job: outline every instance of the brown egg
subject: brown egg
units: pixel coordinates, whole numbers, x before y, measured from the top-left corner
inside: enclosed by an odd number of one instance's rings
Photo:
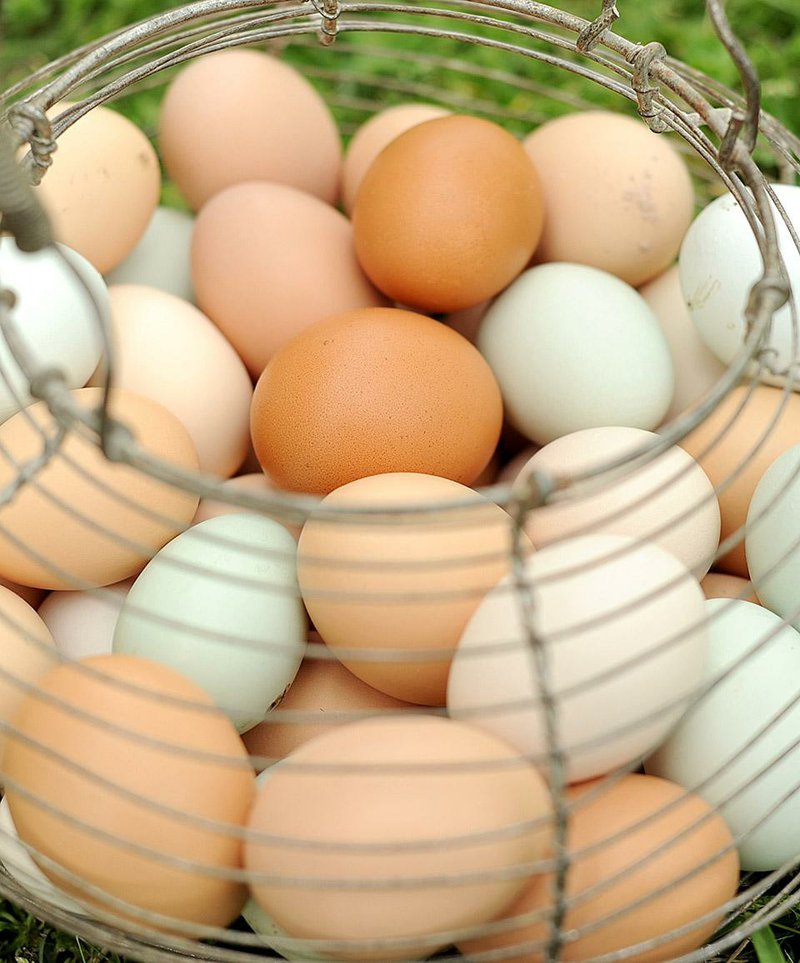
[[[593,266],[613,274],[636,287],[665,270],[676,257],[694,210],[693,188],[686,164],[664,135],[654,135],[643,121],[612,112],[598,110],[568,114],[544,124],[526,138],[523,145],[539,172],[548,215],[536,257],[539,262],[571,262]]]
[[[250,756],[274,760],[283,758],[305,743],[336,726],[355,721],[368,714],[382,715],[410,708],[410,704],[392,697],[366,684],[346,668],[326,650],[318,633],[312,631],[309,635],[310,655],[305,658],[291,685],[279,705],[270,712],[264,721],[241,736]],[[257,770],[263,768],[256,758]]]
[[[289,490],[325,494],[355,479],[387,472],[417,472],[444,476],[469,486],[489,462],[498,440],[502,419],[502,397],[492,372],[475,347],[447,327],[427,317],[398,309],[374,308],[337,315],[311,327],[286,344],[267,367],[256,386],[251,417],[251,435],[260,464],[278,486]]]
[[[788,448],[800,442],[800,395],[792,393],[785,395],[781,389],[767,386],[757,386],[750,394],[747,385],[733,390],[717,409],[704,423],[680,443],[697,460],[717,489],[722,519],[721,536],[723,540],[736,533],[741,539],[752,495],[761,477],[774,460]],[[743,542],[739,541],[732,550],[715,562],[715,568],[725,573],[749,578]]]
[[[730,599],[742,599],[756,604],[760,604],[751,584],[747,579],[738,576],[715,572],[710,572],[701,580],[700,585],[707,599],[717,598]]]
[[[13,717],[27,693],[28,687],[37,685],[42,676],[57,663],[58,655],[53,638],[45,623],[29,604],[9,589],[0,586],[0,721],[4,724],[0,731],[0,766],[7,737],[5,726]]]
[[[567,911],[562,928],[568,937],[559,957],[567,963],[573,963],[628,949],[646,940],[662,938],[657,948],[624,955],[629,963],[653,963],[672,960],[704,944],[723,920],[723,905],[735,895],[739,880],[739,863],[730,830],[702,799],[667,781],[635,773],[607,786],[598,781],[569,788],[567,798],[572,807],[568,827],[568,851],[572,861],[566,880]],[[548,916],[552,911],[552,877],[544,874],[533,881],[514,905],[503,914],[494,933],[458,945],[465,954],[520,947],[520,951],[501,956],[508,963],[536,963],[544,958],[548,934]],[[714,916],[669,940],[670,932],[699,920],[707,912]],[[533,917],[508,930],[507,923],[531,913]]]
[[[338,727],[303,745],[270,771],[252,811],[248,827],[256,833],[244,846],[247,870],[267,874],[277,881],[253,881],[252,894],[267,914],[290,936],[311,939],[370,941],[393,941],[380,948],[366,947],[325,953],[341,958],[388,960],[427,956],[450,940],[439,935],[453,929],[475,930],[514,900],[526,883],[526,866],[542,858],[550,840],[549,795],[542,777],[507,744],[468,725],[448,719],[408,715],[387,719],[372,719]],[[303,879],[301,887],[288,881]]]
[[[198,497],[151,478],[139,469],[107,461],[96,443],[73,431],[48,463],[0,511],[0,575],[20,583],[49,589],[80,589],[111,584],[138,573],[154,553],[188,525],[198,505]],[[157,403],[125,391],[117,391],[112,400],[112,414],[130,429],[147,453],[184,470],[197,470],[198,456],[186,430],[177,418]],[[54,434],[53,420],[44,404],[39,402],[0,425],[0,444],[7,456],[0,465],[0,488],[17,478],[19,468],[41,454],[43,433]],[[85,409],[95,408],[102,402],[102,388],[84,388],[71,393],[76,403]]]
[[[47,595],[47,590],[21,585],[10,580],[0,576],[0,585],[4,586],[12,591],[36,610]]]
[[[391,106],[376,113],[358,128],[349,144],[345,155],[342,173],[342,203],[346,212],[351,213],[354,207],[357,193],[364,175],[380,152],[402,133],[425,121],[449,115],[449,110],[430,104],[409,103]]]
[[[221,487],[225,491],[237,490],[266,495],[276,490],[270,479],[263,472],[259,471],[226,480]],[[202,499],[199,504],[192,525],[196,525],[203,521],[222,515],[246,512],[251,510],[222,500]],[[285,517],[277,515],[269,515],[285,526],[295,538],[299,537],[302,525],[295,524]]]
[[[237,834],[254,799],[254,776],[235,728],[202,690],[167,666],[125,655],[106,655],[65,664],[51,671],[40,683],[40,690],[25,699],[13,721],[22,737],[9,736],[5,758],[8,803],[20,838],[48,860],[39,860],[40,867],[60,888],[112,913],[145,922],[136,913],[137,908],[194,923],[225,926],[237,916],[245,900],[245,886],[223,875],[241,867],[242,842]],[[120,911],[85,889],[84,882],[129,905]],[[158,922],[158,928],[170,928],[168,920]]]
[[[209,201],[197,217],[192,244],[192,273],[197,302],[237,350],[253,377],[257,378],[274,353],[300,331],[330,315],[353,309],[386,304],[386,300],[368,281],[356,259],[350,222],[332,207],[289,186],[267,183],[247,183],[228,188]]]
[[[451,658],[466,624],[484,596],[510,569],[511,519],[499,506],[448,479],[412,473],[390,473],[357,480],[329,494],[305,525],[298,546],[298,578],[305,606],[320,635],[347,667],[365,682],[399,699],[426,705],[444,705]],[[383,506],[388,510],[408,507],[382,523],[365,516],[365,510],[375,512]],[[437,512],[427,507],[439,504],[446,506]],[[447,509],[447,504],[467,506]]]
[[[499,293],[525,268],[540,238],[545,217],[538,175],[520,143],[507,131],[492,122],[473,117],[454,115],[421,123],[392,141],[375,160],[362,180],[353,214],[354,240],[359,261],[377,287],[396,301],[425,311],[450,312],[473,306]]]
[[[160,189],[160,170],[157,156],[147,137],[130,120],[109,108],[95,107],[76,122],[58,138],[58,150],[36,193],[51,219],[56,238],[84,256],[102,274],[111,271],[123,261],[141,239],[158,204]],[[68,104],[61,102],[51,115],[58,113]]]
[[[195,59],[173,80],[162,103],[158,142],[167,170],[191,206],[196,210],[222,189],[248,181],[272,181],[288,184],[334,204],[338,196],[341,167],[341,144],[335,121],[321,96],[305,78],[289,64],[256,50],[230,49]]]

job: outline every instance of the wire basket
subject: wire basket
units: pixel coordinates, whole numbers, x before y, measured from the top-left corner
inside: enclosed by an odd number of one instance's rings
[[[632,44],[613,28],[619,15],[612,0],[604,0],[593,22],[540,3],[491,0],[428,5],[380,2],[202,0],[149,19],[62,58],[9,89],[2,99],[8,143],[0,160],[0,208],[21,249],[36,251],[50,243],[49,228],[13,157],[24,144],[31,149],[21,164],[34,182],[46,175],[59,136],[89,110],[146,86],[163,84],[175,68],[205,53],[240,45],[261,45],[289,59],[302,48],[304,69],[348,132],[388,101],[424,101],[499,121],[518,132],[537,122],[536,102],[546,98],[562,112],[593,107],[592,91],[604,86],[662,137],[671,135],[691,165],[699,198],[728,188],[746,212],[763,260],[763,275],[750,293],[745,344],[712,390],[640,448],[587,471],[565,474],[530,473],[522,482],[489,486],[473,499],[324,510],[313,496],[241,491],[152,455],[109,407],[115,376],[114,354],[98,309],[106,350],[105,383],[82,405],[57,371],[39,366],[14,321],[14,296],[0,297],[0,325],[31,392],[51,414],[27,419],[32,441],[23,457],[5,448],[0,531],[14,551],[33,553],[5,528],[2,510],[31,487],[86,533],[136,543],[136,533],[93,532],[91,499],[70,505],[40,485],[50,463],[73,460],[76,441],[96,448],[109,461],[171,488],[299,527],[309,519],[367,537],[420,527],[433,534],[424,558],[349,563],[353,590],[318,589],[340,601],[376,604],[375,590],[364,589],[369,567],[416,576],[415,586],[378,603],[439,607],[486,593],[489,584],[457,589],[436,579],[444,568],[471,565],[481,572],[503,558],[521,646],[536,676],[530,703],[538,715],[539,749],[477,762],[366,761],[304,762],[295,767],[318,789],[332,773],[347,794],[359,778],[392,780],[388,794],[404,794],[416,778],[439,780],[467,796],[469,774],[527,773],[532,761],[545,776],[549,807],[539,819],[521,818],[469,835],[453,815],[455,836],[387,841],[325,838],[317,823],[288,841],[290,849],[310,857],[312,869],[283,875],[230,858],[205,864],[192,848],[205,831],[223,839],[223,848],[288,843],[218,816],[182,811],[182,797],[113,783],[5,720],[5,736],[23,751],[60,765],[65,787],[53,797],[6,772],[5,791],[47,817],[51,835],[74,838],[69,866],[25,836],[19,841],[5,811],[3,893],[35,915],[139,961],[250,961],[280,952],[292,959],[420,959],[428,955],[486,963],[507,959],[692,960],[722,959],[760,928],[797,904],[797,854],[769,871],[745,875],[735,896],[643,938],[634,936],[592,954],[576,948],[587,933],[626,922],[626,915],[653,902],[662,917],[681,889],[729,861],[734,850],[800,788],[794,781],[749,828],[672,877],[645,884],[647,867],[712,818],[713,809],[695,809],[667,836],[652,827],[687,803],[682,793],[649,809],[610,839],[653,830],[655,849],[577,896],[569,890],[570,871],[601,843],[569,844],[573,814],[613,794],[661,740],[641,746],[581,794],[567,791],[570,764],[551,644],[536,622],[542,584],[587,573],[614,554],[531,580],[524,534],[527,521],[547,506],[607,490],[653,462],[703,425],[711,426],[703,448],[710,452],[733,431],[754,389],[763,382],[781,386],[781,403],[737,463],[715,481],[718,493],[731,487],[768,443],[776,425],[793,403],[794,365],[780,365],[767,343],[773,316],[791,292],[779,251],[773,193],[753,151],[787,182],[800,170],[800,141],[760,109],[758,81],[717,0],[707,0],[712,21],[742,76],[743,97],[669,57],[660,43]],[[360,902],[379,904],[389,889],[421,913],[427,902],[466,889],[484,893],[536,876],[549,896],[539,905],[502,918],[499,905],[480,925],[445,914],[423,932],[313,937],[282,932],[262,918],[254,927],[193,922],[160,908],[158,873],[195,875],[234,904],[242,884],[317,893],[321,912],[344,916]],[[40,693],[42,704],[61,715],[63,729],[96,729],[133,772],[144,749],[158,747],[193,779],[194,767],[216,767],[250,783],[255,765],[265,785],[280,772],[263,753],[227,752],[225,739],[207,745],[186,734],[216,724],[218,709],[194,701],[181,686],[153,694],[143,682],[106,675],[94,664],[69,665],[91,701],[82,705],[63,688]],[[290,550],[255,548],[244,525],[240,541],[206,532],[202,539],[235,560],[227,574],[179,556],[171,564],[188,578],[227,581],[238,591],[271,589],[276,598],[298,600],[295,584],[246,573],[265,560],[278,565],[293,557]],[[703,704],[725,680],[780,633],[765,629],[758,646],[694,689],[594,735],[597,745]],[[118,798],[133,822],[168,820],[163,853],[151,842],[118,839],[103,823],[102,809],[81,811],[66,803],[70,789],[96,799]],[[548,832],[548,847],[500,867],[448,860],[449,849]],[[507,523],[490,551],[445,561],[435,548],[454,530],[486,528],[486,499],[506,508]],[[149,889],[141,865],[154,870],[153,894],[128,900],[82,872],[81,860],[95,845],[109,881],[125,860],[139,860],[139,891]],[[374,717],[414,719],[424,728],[447,713],[440,707],[391,706],[328,712],[329,727]],[[115,592],[64,568],[44,550],[33,561],[116,612]],[[452,654],[433,647],[422,656],[389,649],[337,653],[373,667],[389,662],[440,662]],[[525,69],[533,61],[583,78],[585,96],[543,85]],[[589,919],[580,917],[581,907],[632,874],[641,889]],[[277,707],[264,721],[280,729],[320,724],[318,711]],[[387,857],[384,870],[336,876],[334,853],[358,867],[375,851]],[[157,710],[166,712],[182,734],[174,744],[142,722]],[[339,664],[330,649],[313,636],[304,649],[305,664]],[[635,664],[676,648],[699,627],[689,622]],[[173,618],[144,608],[137,616],[164,631],[186,628]],[[764,763],[766,772],[782,765],[800,742],[798,732]],[[178,533],[188,522],[140,510],[140,526],[163,523]],[[99,477],[85,480],[97,497],[132,498]],[[676,588],[666,581],[635,600],[642,610]],[[31,627],[4,613],[5,624],[42,649]],[[503,51],[507,68],[483,67],[480,50]],[[410,852],[429,855],[429,865],[415,874],[401,860]],[[585,693],[608,682],[608,669],[575,685]],[[744,528],[725,535],[718,557],[743,542]],[[39,687],[2,670],[6,682],[34,695]],[[363,54],[386,67],[367,76],[358,67]],[[262,652],[261,639],[236,637],[227,643]],[[760,517],[769,517],[797,474],[797,468]],[[800,690],[764,730],[789,719]],[[722,422],[714,420],[737,388],[741,393]],[[680,471],[665,479],[656,494],[680,483]],[[617,557],[643,548],[641,541],[616,548]],[[322,554],[313,564],[347,566]],[[702,924],[704,938],[679,940]],[[484,84],[483,100],[470,92],[475,81]],[[610,609],[593,627],[621,615]],[[190,842],[172,846],[183,828]],[[717,776],[737,760],[721,759]],[[731,789],[726,805],[748,789]],[[522,932],[509,946],[502,936]]]

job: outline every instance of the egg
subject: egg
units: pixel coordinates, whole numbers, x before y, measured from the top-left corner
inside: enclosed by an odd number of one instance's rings
[[[724,920],[727,901],[734,897],[739,883],[739,867],[730,832],[722,818],[696,795],[686,794],[676,785],[655,777],[633,774],[610,783],[593,782],[568,789],[567,854],[570,860],[565,887],[566,910],[560,959],[572,963],[623,952],[629,963],[655,963],[677,959],[703,945]],[[547,958],[545,951],[549,937],[548,916],[553,913],[552,875],[536,876],[518,900],[477,939],[458,944],[469,960],[491,952],[502,952],[502,959],[511,963],[537,963]],[[658,942],[650,948],[640,944],[653,940]]]
[[[734,196],[727,193],[715,199],[700,212],[687,231],[680,250],[680,280],[685,300],[700,337],[721,363],[730,364],[744,345],[746,326],[745,314],[751,287],[761,276],[764,269],[758,241],[745,214]],[[792,301],[776,312],[764,344],[775,352],[770,361],[781,370],[800,358],[800,351],[792,344],[795,336],[792,314],[800,305],[795,292]],[[781,256],[796,293],[800,277],[800,254],[784,221],[772,203]],[[796,231],[800,225],[800,186],[775,184],[772,188]]]
[[[746,559],[755,592],[766,607],[800,629],[800,601],[797,590],[800,573],[800,523],[798,512],[800,497],[798,474],[800,467],[800,444],[787,449],[767,469],[755,488],[748,511],[745,544]]]
[[[221,487],[224,492],[237,490],[266,495],[276,490],[269,479],[262,471],[237,476],[224,482]],[[210,518],[246,511],[247,510],[224,500],[206,499],[201,499],[192,524],[197,524]]]
[[[500,384],[507,417],[529,439],[541,445],[578,429],[610,425],[654,429],[662,420],[672,400],[674,377],[668,345],[656,318],[640,294],[613,275],[581,264],[545,264],[529,269],[518,278],[491,304],[479,328],[477,344]]]
[[[189,213],[165,207],[157,207],[146,230],[137,245],[120,265],[106,275],[107,284],[138,284],[162,290],[188,301],[193,301],[194,295],[191,273],[191,240],[194,227],[194,217]]]
[[[450,479],[414,473],[388,473],[354,481],[329,494],[305,523],[298,547],[298,579],[305,606],[319,634],[347,667],[366,683],[399,699],[426,705],[444,705],[450,661],[461,632],[483,596],[511,569],[511,518],[498,506]]]
[[[197,217],[192,246],[192,273],[198,306],[210,317],[237,350],[254,379],[258,377],[269,360],[288,340],[314,323],[339,312],[386,304],[386,299],[368,282],[355,257],[351,223],[331,206],[290,186],[268,183],[246,183],[225,190],[208,202]]]
[[[666,337],[672,358],[675,381],[672,402],[664,417],[669,420],[677,417],[702,398],[720,379],[726,370],[724,366],[702,341],[684,300],[678,266],[674,265],[639,289],[640,293],[655,314]]]
[[[7,744],[4,767],[10,811],[21,840],[33,848],[38,866],[60,889],[107,913],[124,926],[133,920],[146,927],[167,930],[179,921],[220,927],[234,921],[245,901],[245,888],[236,878],[242,851],[240,831],[254,799],[254,776],[235,730],[199,688],[172,670],[146,660],[111,654],[68,663],[51,670],[21,705],[14,719],[16,731]],[[108,903],[109,897],[123,901],[121,908]],[[160,914],[153,924],[144,913]]]
[[[394,698],[365,683],[346,668],[325,648],[318,633],[312,631],[309,635],[307,653],[292,683],[281,701],[263,721],[243,734],[243,741],[257,769],[262,769],[272,761],[283,758],[310,739],[336,726],[357,720],[370,714],[380,716],[410,708],[411,704]]]
[[[0,237],[0,271],[4,286],[16,297],[11,316],[26,349],[32,354],[32,360],[42,368],[58,368],[69,388],[82,388],[90,378],[101,357],[104,345],[103,331],[109,322],[109,299],[106,287],[100,275],[84,257],[64,245],[29,253],[20,252],[11,236]],[[28,378],[17,363],[5,337],[0,340],[0,421],[5,421],[18,410],[32,403]]]
[[[542,669],[530,651],[534,638],[543,647],[568,782],[582,781],[637,761],[654,749],[678,721],[703,677],[707,644],[704,598],[697,582],[674,556],[656,545],[606,533],[566,539],[535,552],[525,563],[524,575],[532,609],[529,625],[523,621],[523,596],[509,575],[481,601],[465,628],[454,655],[447,687],[447,705],[450,716],[470,722],[506,740],[540,766],[547,767],[547,742]]]
[[[140,241],[158,204],[160,192],[160,169],[156,152],[144,133],[123,115],[100,105],[87,112],[58,137],[58,151],[35,194],[50,218],[55,237],[87,259],[103,275],[122,263]]]
[[[374,308],[340,314],[315,324],[286,344],[265,369],[256,386],[251,413],[251,434],[258,461],[276,485],[289,490],[323,495],[353,480],[380,473],[407,472],[440,475],[466,485],[471,484],[489,462],[499,437],[502,420],[502,401],[496,380],[478,351],[464,338],[430,318],[400,309]]]
[[[733,389],[699,427],[679,443],[693,456],[708,476],[717,491],[721,514],[721,536],[723,541],[736,535],[738,542],[715,562],[715,567],[722,572],[748,578],[744,544],[744,530],[751,499],[760,479],[775,459],[789,448],[800,443],[800,396],[772,387],[761,385],[755,387],[743,385]]]
[[[146,566],[125,598],[114,633],[113,651],[148,658],[172,667],[203,688],[236,724],[238,731],[244,731],[262,720],[273,704],[277,704],[298,670],[305,648],[306,620],[296,583],[296,542],[283,526],[271,519],[253,514],[229,514],[199,523],[172,540]]]
[[[345,154],[342,172],[342,204],[346,212],[352,213],[357,193],[364,176],[372,163],[384,148],[401,134],[425,121],[449,115],[449,111],[436,105],[421,103],[406,103],[391,106],[377,112],[358,128],[348,146]]]
[[[166,169],[192,207],[198,211],[211,197],[230,186],[250,181],[272,181],[293,186],[333,204],[339,195],[342,147],[336,124],[324,100],[304,76],[287,63],[255,49],[229,49],[199,57],[183,68],[170,84],[161,105],[159,144]]]
[[[0,511],[0,575],[23,584],[52,589],[82,589],[115,583],[138,573],[154,552],[190,523],[198,503],[197,496],[149,476],[138,468],[106,460],[95,441],[73,430],[37,474]],[[146,454],[184,470],[198,470],[197,454],[189,436],[177,418],[153,401],[124,391],[116,391],[111,398],[111,414],[132,431]],[[0,465],[0,488],[18,478],[20,467],[40,456],[43,438],[54,435],[55,423],[44,404],[39,402],[0,425],[0,443],[7,456]],[[100,406],[104,392],[97,388],[83,388],[72,393],[72,400],[81,408],[91,410]]]
[[[544,219],[544,202],[536,171],[518,141],[500,126],[479,118],[453,115],[420,123],[393,140],[371,164],[361,183],[353,212],[354,243],[360,263],[374,284],[392,299],[422,311],[449,312],[473,306],[497,294],[525,268],[541,236]]]
[[[39,608],[38,613],[52,635],[57,649],[64,658],[74,660],[96,655],[106,655],[112,652],[113,634],[122,605],[133,582],[129,579],[107,587],[90,591],[56,591],[50,593]]]
[[[427,956],[450,941],[441,935],[453,930],[472,932],[501,911],[520,893],[536,862],[545,855],[550,839],[550,804],[545,783],[535,770],[505,743],[465,724],[442,718],[409,716],[356,722],[336,728],[304,744],[274,768],[261,788],[247,825],[251,833],[245,845],[245,865],[253,874],[252,894],[259,905],[290,937],[354,942],[354,946],[325,945],[326,954],[346,959],[399,960]]]
[[[707,599],[716,598],[725,598],[742,599],[753,603],[760,604],[753,590],[752,583],[746,579],[737,576],[711,571],[700,582],[701,587]]]
[[[170,293],[146,286],[129,284],[110,287],[113,347],[114,385],[152,399],[174,414],[187,429],[197,451],[200,470],[225,478],[233,474],[245,458],[249,445],[249,412],[252,399],[252,385],[247,370],[235,351],[213,323],[196,307]],[[94,382],[102,383],[105,377],[101,374]]]
[[[530,512],[526,520],[526,531],[537,548],[574,535],[610,533],[651,540],[673,554],[698,578],[704,576],[710,567],[719,543],[720,511],[715,491],[703,469],[682,449],[675,445],[639,468],[620,477],[611,475],[566,491],[565,496]],[[517,491],[531,471],[553,478],[577,476],[652,446],[658,440],[656,435],[641,429],[611,426],[585,429],[566,435],[547,444],[531,457],[521,472]]]
[[[800,758],[797,736],[800,720],[797,681],[800,670],[800,634],[767,609],[743,600],[713,599],[705,602],[709,621],[709,657],[704,679],[709,688],[646,764],[647,771],[673,781],[696,792],[717,809],[734,834],[744,871],[774,870],[800,855],[800,799],[797,792],[797,775]]]
[[[602,269],[637,287],[658,275],[675,260],[694,211],[693,187],[686,164],[666,137],[653,134],[640,119],[602,110],[574,112],[544,123],[525,138],[523,145],[539,173],[548,214],[536,260],[544,262],[574,262]]]

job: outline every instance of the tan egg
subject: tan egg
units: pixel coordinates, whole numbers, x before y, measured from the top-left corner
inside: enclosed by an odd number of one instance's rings
[[[422,122],[440,117],[449,115],[450,111],[432,104],[411,103],[392,106],[378,112],[359,127],[349,144],[345,155],[342,173],[342,203],[346,212],[352,212],[359,187],[367,170],[380,152],[401,134]]]
[[[318,633],[311,631],[309,635],[309,651],[291,685],[279,705],[268,714],[264,721],[242,735],[245,747],[259,770],[270,760],[282,759],[303,744],[336,726],[359,720],[368,714],[385,716],[389,713],[411,708],[411,704],[394,698],[366,684],[346,668],[325,648]]]
[[[672,358],[675,379],[673,399],[664,420],[675,418],[696,402],[720,380],[726,368],[704,344],[690,315],[681,288],[678,267],[675,265],[643,286],[639,292],[654,312],[666,337]]]
[[[444,323],[455,330],[472,343],[476,343],[478,329],[492,301],[488,300],[468,308],[448,314],[443,319]]]
[[[476,348],[456,333],[431,318],[398,309],[374,308],[332,316],[294,337],[270,362],[256,385],[251,414],[251,435],[259,463],[275,483],[286,490],[325,494],[355,479],[390,472],[416,472],[443,476],[470,486],[489,462],[497,444],[502,420],[502,399],[493,373]]]
[[[624,955],[632,963],[660,963],[678,958],[704,944],[724,919],[726,902],[735,895],[739,882],[739,863],[731,832],[719,816],[700,798],[667,781],[634,773],[606,786],[600,780],[570,788],[567,793],[570,810],[567,834],[568,855],[572,858],[566,881],[567,911],[562,927],[567,937],[559,958],[572,963],[630,949],[650,939],[659,939],[658,947]],[[464,954],[506,950],[501,958],[509,963],[536,963],[544,959],[549,932],[547,916],[553,912],[552,877],[544,874],[533,881],[516,903],[499,918],[493,934],[458,944]],[[691,927],[686,933],[669,936],[682,925]],[[519,925],[506,928],[518,917]]]
[[[211,321],[193,305],[167,292],[140,285],[113,285],[109,288],[114,355],[114,385],[154,400],[178,417],[188,432],[197,450],[200,470],[225,478],[233,474],[245,458],[249,445],[249,413],[252,396],[252,385],[247,370],[234,349]]]
[[[338,199],[341,169],[341,142],[334,119],[318,91],[292,66],[260,51],[235,49],[213,53],[192,61],[170,84],[161,107],[159,145],[166,169],[192,207],[196,210],[224,188],[248,181],[272,181],[288,184],[332,204]]]
[[[353,245],[351,224],[342,214],[320,200],[288,186],[266,183],[249,183],[232,187],[215,196],[201,211],[196,222],[192,248],[192,268],[197,303],[234,346],[255,379],[270,359],[287,341],[313,323],[339,312],[387,303],[371,284],[357,263]]]
[[[701,580],[700,585],[707,599],[719,598],[728,599],[742,599],[756,604],[760,604],[750,581],[742,577],[716,572],[710,572]]]
[[[562,539],[584,534],[615,534],[651,540],[674,555],[699,579],[709,570],[719,544],[720,508],[710,480],[701,467],[681,447],[673,446],[647,464],[620,479],[606,478],[592,489],[576,487],[572,493],[530,513],[526,521],[526,531],[537,548]],[[546,445],[531,457],[521,474],[520,483],[529,471],[539,471],[552,477],[570,477],[598,468],[617,458],[632,455],[656,441],[655,434],[638,428],[612,426],[586,429],[565,435]]]
[[[156,924],[167,929],[171,919],[224,927],[237,916],[245,900],[245,886],[225,876],[241,866],[242,844],[237,835],[254,799],[254,775],[234,727],[200,688],[173,670],[144,659],[108,654],[65,664],[51,671],[40,683],[40,692],[25,699],[14,719],[21,738],[9,737],[5,759],[9,805],[20,839],[53,862],[38,860],[41,870],[62,889],[112,913],[143,922],[136,909],[162,914],[169,918]],[[129,905],[120,912],[86,889],[86,883]]]
[[[327,953],[338,958],[388,960],[426,957],[451,940],[443,935],[453,928],[474,931],[505,908],[526,884],[526,867],[543,857],[550,840],[550,803],[546,785],[532,766],[505,743],[464,724],[444,718],[410,716],[367,720],[335,728],[303,745],[270,771],[253,808],[248,827],[255,832],[244,848],[247,869],[273,878],[254,883],[251,892],[261,907],[288,935],[301,938],[356,941],[358,948]],[[379,948],[366,945],[369,940],[392,941]],[[309,840],[311,845],[297,846],[299,840]],[[302,887],[290,883],[303,878]]]
[[[498,470],[498,460],[494,454],[487,465],[474,481],[470,487],[477,489],[494,484]]]
[[[197,509],[198,497],[154,479],[141,470],[106,460],[96,442],[72,431],[46,465],[0,511],[0,575],[24,584],[53,589],[78,589],[111,584],[137,574],[155,552],[186,527]],[[151,400],[120,390],[112,398],[111,414],[131,430],[147,454],[184,470],[197,471],[197,455],[188,433],[174,415]],[[17,478],[19,467],[40,456],[44,434],[54,434],[53,418],[41,402],[12,417],[0,427],[0,445],[15,465],[5,459],[0,466],[0,488]],[[98,388],[83,388],[71,393],[75,403],[88,410],[100,406],[103,392]]]
[[[539,262],[569,262],[589,265],[614,274],[636,287],[658,275],[674,261],[693,214],[694,199],[691,180],[684,161],[664,136],[653,134],[641,120],[601,110],[571,113],[541,125],[524,140],[524,147],[538,170],[547,206],[547,219],[536,257]]]
[[[155,151],[146,136],[128,119],[109,108],[95,107],[76,122],[58,138],[58,150],[36,193],[51,218],[56,238],[83,256],[103,275],[120,264],[136,246],[143,235],[158,204],[160,192],[160,167]],[[67,105],[61,102],[51,116]]]
[[[240,490],[264,495],[276,492],[276,487],[264,472],[258,471],[227,480],[222,486],[223,490]],[[221,515],[253,511],[221,500],[202,499],[199,504],[192,525],[196,525],[201,522]],[[296,539],[303,525],[294,523],[284,516],[270,515],[286,527]]]
[[[30,686],[36,686],[44,674],[58,662],[58,656],[53,639],[46,625],[30,605],[9,589],[0,586],[0,723],[0,767],[8,734],[5,727],[15,715]]]
[[[696,459],[717,489],[721,513],[721,538],[725,540],[736,532],[740,539],[734,548],[715,562],[715,567],[722,572],[748,578],[743,538],[748,509],[756,486],[767,469],[784,451],[800,442],[800,395],[784,392],[778,388],[760,385],[751,392],[748,386],[736,387],[704,423],[681,442],[681,446]]]
[[[510,570],[511,519],[500,507],[451,480],[426,475],[397,473],[360,479],[330,493],[306,523],[298,545],[298,579],[307,610],[321,637],[351,671],[369,684],[399,699],[426,705],[444,705],[450,661],[464,628],[485,594]],[[363,513],[365,509],[374,514],[380,507],[409,509],[382,522]],[[438,504],[446,506],[435,512],[425,508]],[[447,509],[448,503],[465,507]]]
[[[544,218],[543,196],[536,170],[516,138],[495,123],[473,117],[453,115],[421,123],[393,140],[377,157],[362,180],[353,214],[354,241],[360,264],[377,287],[394,300],[423,311],[450,312],[470,307],[498,294],[526,267],[541,235]]]
[[[6,578],[0,577],[0,586],[4,586],[12,591],[30,605],[32,608],[37,609],[47,595],[46,590],[28,586],[20,585]]]

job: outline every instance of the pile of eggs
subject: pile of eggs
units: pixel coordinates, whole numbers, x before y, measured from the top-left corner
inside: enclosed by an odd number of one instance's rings
[[[529,962],[545,955],[553,906],[554,806],[567,813],[565,959],[580,960],[632,946],[631,961],[669,960],[708,941],[733,904],[741,870],[773,870],[800,853],[798,766],[800,397],[766,384],[738,387],[688,439],[635,469],[587,481],[516,522],[486,487],[499,480],[524,496],[530,478],[572,477],[645,452],[659,427],[703,397],[743,348],[745,295],[759,273],[758,245],[736,200],[725,194],[695,217],[691,179],[678,151],[635,119],[596,110],[548,121],[521,141],[493,122],[417,103],[379,111],[355,133],[344,156],[335,122],[317,91],[288,64],[253,49],[205,55],[178,72],[164,95],[158,141],[161,162],[195,214],[160,208],[160,158],[145,135],[112,109],[96,107],[67,129],[38,192],[60,244],[31,256],[0,238],[0,281],[17,296],[12,319],[38,362],[59,368],[78,405],[96,409],[111,377],[111,413],[152,457],[220,479],[231,496],[282,491],[317,496],[309,515],[247,511],[172,487],[103,455],[80,430],[63,437],[2,344],[0,511],[2,862],[37,899],[167,940],[217,933],[243,916],[259,939],[291,959],[423,959],[444,948]],[[792,361],[791,315],[773,325],[773,348]],[[551,792],[554,737],[562,754],[565,794]],[[779,199],[800,217],[797,187],[780,186]]]

